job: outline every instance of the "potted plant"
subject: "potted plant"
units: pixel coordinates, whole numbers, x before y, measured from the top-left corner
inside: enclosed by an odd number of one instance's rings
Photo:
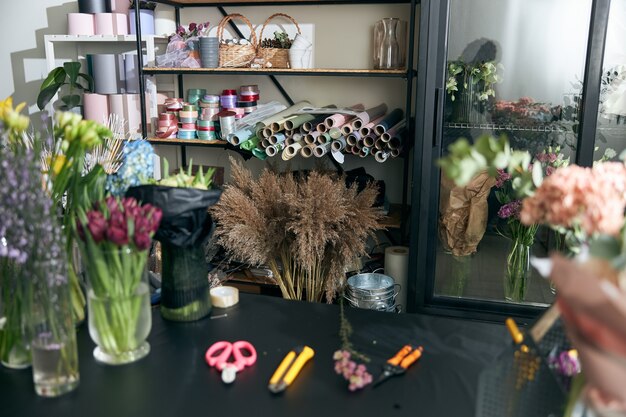
[[[141,25],[141,35],[155,35],[154,13],[155,14],[156,3],[148,1],[139,0],[140,17]],[[130,0],[129,18],[130,24],[130,33],[136,35],[135,0]]]
[[[64,85],[68,85],[68,94],[61,96],[60,99],[63,103],[60,107],[61,110],[70,111],[79,107],[81,102],[81,92],[92,92],[93,88],[93,80],[91,76],[80,72],[81,63],[77,62],[65,62],[62,67],[58,67],[52,70],[43,82],[37,100],[37,104],[40,110],[43,109]],[[84,80],[81,83],[80,79]],[[86,85],[82,84],[86,82]]]

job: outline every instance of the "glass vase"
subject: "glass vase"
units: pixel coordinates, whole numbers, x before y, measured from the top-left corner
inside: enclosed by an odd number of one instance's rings
[[[406,35],[402,21],[397,18],[386,18],[377,22],[374,29],[374,69],[399,69],[404,68],[405,64],[404,48]]]
[[[203,246],[184,248],[177,247],[163,242],[162,247],[162,273],[161,314],[166,319],[176,321],[194,321],[209,315],[211,311],[210,287],[208,280],[208,270]]]
[[[32,355],[32,364],[34,387],[37,394],[46,397],[55,397],[70,392],[79,386],[79,374],[76,333],[72,312],[67,266],[64,260],[52,260],[46,262],[36,263],[32,272],[28,278],[24,280],[24,293],[27,298],[25,314],[26,333]]]
[[[23,290],[20,284],[22,280],[21,273],[23,269],[13,262],[8,260],[0,259],[0,291],[2,298],[2,310],[0,316],[0,347],[0,361],[3,366],[12,369],[23,369],[28,368],[31,364],[31,357],[29,347],[23,332],[24,328],[23,324]]]
[[[87,295],[89,333],[92,339],[97,345],[93,352],[95,359],[100,362],[112,365],[119,365],[134,362],[146,356],[150,351],[150,346],[146,339],[150,333],[152,321],[150,306],[150,292],[148,283],[146,266],[148,255],[148,250],[140,251],[128,248],[117,250],[92,250],[93,255],[84,257],[89,287]]]
[[[508,254],[506,260],[506,267],[504,277],[504,296],[506,301],[513,302],[521,302],[525,300],[530,272],[530,246],[524,244],[516,240],[511,240]]]

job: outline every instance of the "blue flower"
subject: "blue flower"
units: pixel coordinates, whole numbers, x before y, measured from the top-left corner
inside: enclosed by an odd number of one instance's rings
[[[115,174],[108,176],[106,186],[107,191],[116,196],[124,195],[129,187],[136,186],[146,182],[148,179],[153,177],[154,165],[154,151],[152,146],[145,140],[128,141],[123,150],[124,159],[120,168]]]

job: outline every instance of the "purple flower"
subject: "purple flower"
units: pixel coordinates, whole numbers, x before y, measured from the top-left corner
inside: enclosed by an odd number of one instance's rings
[[[495,184],[497,188],[501,188],[504,186],[505,182],[511,179],[511,175],[509,174],[505,171],[501,169],[497,169],[498,175],[496,179],[496,184]]]
[[[522,207],[522,200],[515,200],[503,205],[498,212],[498,216],[503,219],[507,219],[513,217],[519,219],[519,215]]]
[[[95,211],[91,211],[87,213],[87,217],[88,221],[87,226],[92,237],[97,244],[104,239],[106,231],[107,225],[106,220],[101,212]]]

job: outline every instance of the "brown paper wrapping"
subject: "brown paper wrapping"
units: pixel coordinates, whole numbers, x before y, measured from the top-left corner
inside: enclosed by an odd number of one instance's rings
[[[439,235],[445,250],[449,251],[456,256],[466,256],[474,253],[485,232],[488,212],[487,198],[490,190],[495,184],[495,179],[489,176],[486,171],[477,175],[465,186],[456,186],[453,181],[442,174],[441,179],[440,208]]]

